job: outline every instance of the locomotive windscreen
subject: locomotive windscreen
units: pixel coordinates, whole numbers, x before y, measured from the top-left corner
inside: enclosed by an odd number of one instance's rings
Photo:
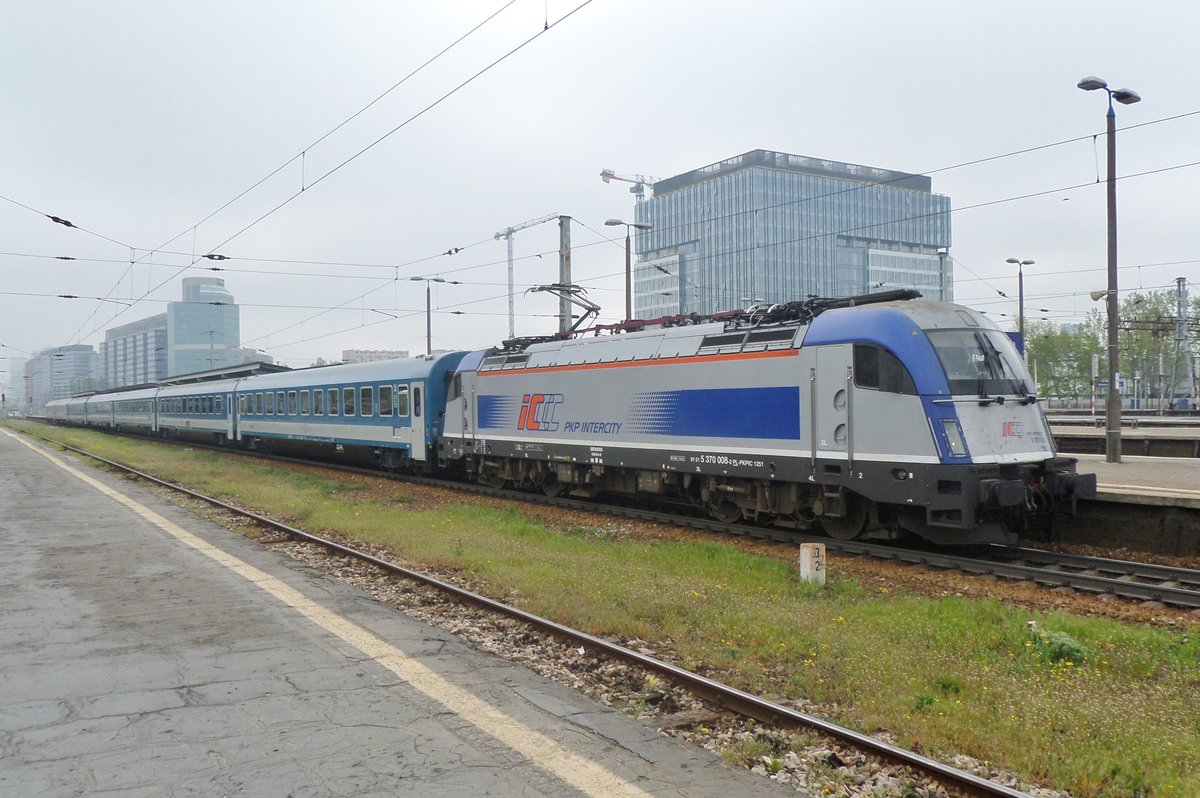
[[[952,394],[1011,394],[1024,396],[1033,393],[1031,380],[1022,360],[1008,337],[998,330],[977,329],[929,330],[928,334],[947,377]]]

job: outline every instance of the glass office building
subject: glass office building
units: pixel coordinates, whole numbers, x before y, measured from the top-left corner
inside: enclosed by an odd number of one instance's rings
[[[930,177],[764,150],[756,150],[655,183],[653,197],[635,206],[635,220],[653,226],[635,237],[638,256],[634,282],[635,317],[646,318],[693,312],[704,314],[741,307],[756,302],[785,302],[813,296],[838,297],[899,288],[917,288],[926,299],[952,301],[953,289],[948,250],[950,243],[950,198],[932,193]]]
[[[239,310],[232,295],[224,286],[224,280],[218,278],[195,277],[183,279],[183,302],[169,304],[167,311],[167,377],[211,370],[242,363],[245,353],[240,348],[240,323]]]
[[[97,354],[91,345],[76,344],[45,349],[32,355],[25,364],[24,379],[28,396],[28,403],[25,409],[27,413],[40,414],[48,402],[95,390],[96,386]]]
[[[107,329],[105,333],[105,340],[99,344],[99,355],[101,375],[105,387],[112,388],[155,383],[167,375],[168,352],[167,315],[164,313],[124,325]]]

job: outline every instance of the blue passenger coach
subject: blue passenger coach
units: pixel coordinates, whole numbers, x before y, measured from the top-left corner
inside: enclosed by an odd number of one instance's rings
[[[235,389],[235,439],[252,448],[269,447],[273,442],[296,441],[320,442],[340,447],[367,447],[386,469],[425,464],[442,430],[447,383],[465,353],[457,352],[432,356],[315,368],[242,379]]]
[[[217,442],[235,440],[235,415],[233,411],[233,393],[241,379],[222,379],[218,380],[167,386],[157,389],[157,431],[164,437],[192,438]]]

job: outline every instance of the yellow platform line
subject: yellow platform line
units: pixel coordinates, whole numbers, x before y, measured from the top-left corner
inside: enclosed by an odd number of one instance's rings
[[[411,658],[401,650],[371,632],[322,606],[280,580],[205,541],[136,501],[86,474],[54,455],[6,431],[8,435],[57,466],[119,503],[183,543],[232,571],[325,630],[349,644],[414,688],[564,782],[589,796],[627,796],[631,798],[649,798],[649,794],[624,779],[514,719]]]

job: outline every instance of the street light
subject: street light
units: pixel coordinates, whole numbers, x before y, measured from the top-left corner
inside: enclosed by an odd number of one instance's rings
[[[1121,418],[1122,404],[1117,382],[1118,364],[1118,289],[1116,198],[1116,132],[1113,99],[1126,106],[1141,101],[1140,95],[1129,89],[1110,89],[1106,81],[1094,76],[1084,76],[1076,86],[1085,91],[1104,90],[1108,97],[1108,109],[1106,119],[1107,149],[1107,332],[1109,389],[1106,405],[1106,462],[1121,463]]]
[[[1032,265],[1036,262],[1032,260],[1022,260],[1015,258],[1007,258],[1006,263],[1018,265],[1019,294],[1018,335],[1020,342],[1021,352],[1023,359],[1027,361],[1025,344],[1024,313],[1023,270],[1024,265]]]
[[[625,250],[625,321],[632,321],[632,293],[631,258],[631,228],[636,228],[640,230],[650,230],[653,226],[648,223],[630,223],[617,219],[609,219],[605,221],[605,226],[617,226],[624,225],[626,229]]]
[[[409,278],[412,281],[423,281],[426,285],[427,348],[427,355],[431,355],[431,304],[430,283],[434,282],[455,285],[461,284],[460,281],[450,281],[439,277],[429,278],[417,276]]]

